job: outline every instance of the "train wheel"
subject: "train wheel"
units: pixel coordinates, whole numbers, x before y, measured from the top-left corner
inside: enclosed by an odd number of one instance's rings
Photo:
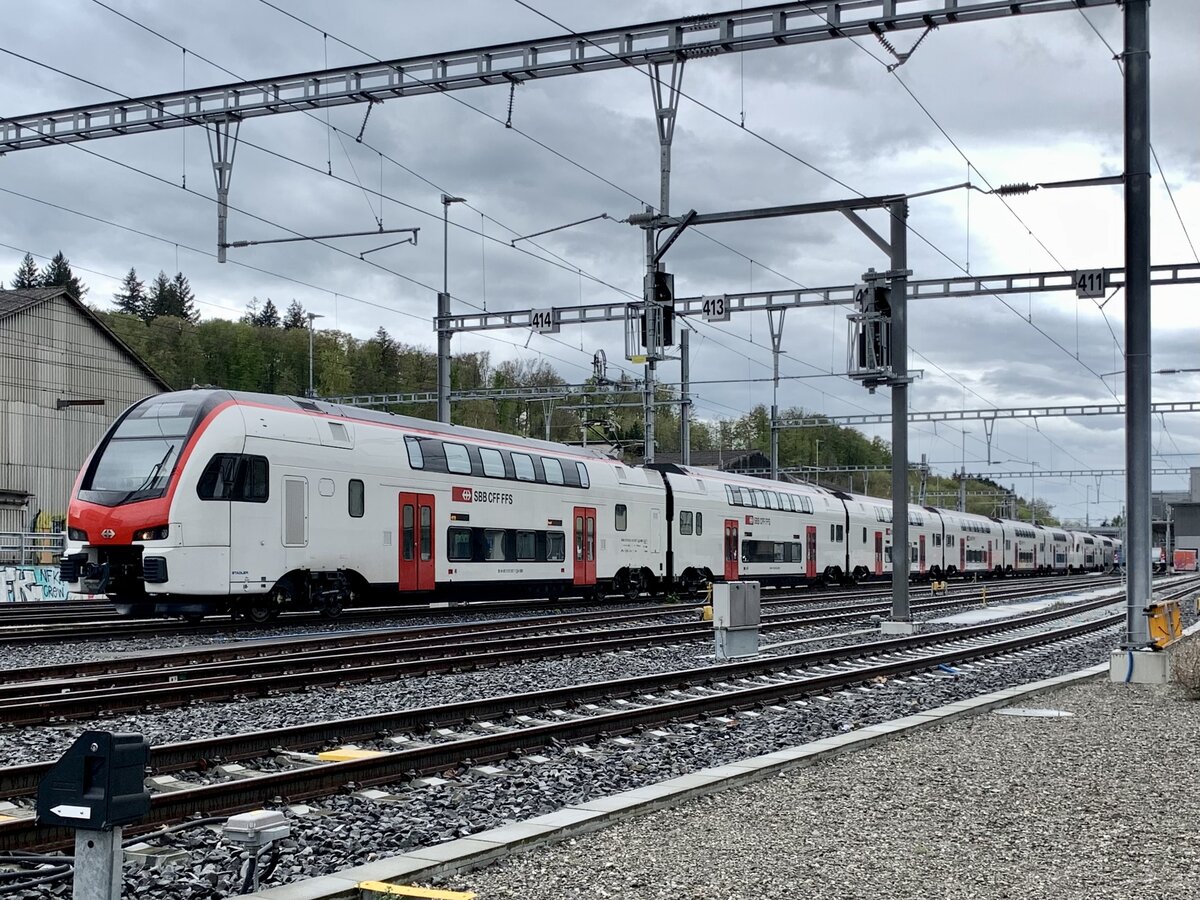
[[[251,601],[244,609],[244,616],[247,622],[257,625],[263,625],[270,621],[273,617],[274,608],[269,599],[269,595],[261,595]]]
[[[333,620],[339,618],[344,610],[344,605],[340,599],[336,600],[332,600],[328,602],[320,608],[319,613],[322,618]]]
[[[641,581],[640,572],[627,572],[621,580],[620,589],[620,593],[630,602],[636,601],[641,595],[643,591]]]
[[[205,614],[201,612],[188,612],[182,614],[183,621],[191,625],[199,624],[204,619]]]

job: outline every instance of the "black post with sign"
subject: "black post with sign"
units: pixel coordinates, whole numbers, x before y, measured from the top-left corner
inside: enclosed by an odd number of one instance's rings
[[[96,731],[82,734],[39,783],[37,801],[37,819],[39,826],[69,827],[76,831],[73,897],[77,900],[117,900],[121,895],[122,859],[121,837],[123,826],[139,821],[149,811],[150,795],[144,788],[144,778],[149,758],[149,745],[141,735]]]

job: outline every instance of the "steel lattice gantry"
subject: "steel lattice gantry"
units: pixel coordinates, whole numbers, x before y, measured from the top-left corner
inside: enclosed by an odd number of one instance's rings
[[[1040,273],[1023,273],[908,280],[908,299],[938,299],[1048,292],[1075,291],[1078,271],[1048,271]],[[853,305],[857,284],[789,290],[719,294],[730,313],[757,312],[795,308]],[[446,318],[446,329],[453,331],[479,331],[534,327],[533,309],[453,315]],[[595,304],[566,305],[553,308],[553,321],[559,325],[623,321],[630,302],[640,305],[640,301]],[[1200,263],[1160,264],[1152,268],[1152,286],[1200,284]],[[710,296],[675,298],[676,316],[703,316]],[[1103,288],[1109,290],[1124,286],[1124,270],[1106,268],[1102,272]]]
[[[950,421],[963,421],[1063,417],[1078,417],[1125,414],[1125,404],[1083,404],[1079,405],[1014,408],[994,408],[916,412],[910,412],[907,419],[911,423]],[[807,417],[777,424],[776,428],[783,429],[821,427],[830,425],[853,426],[888,424],[893,419],[890,413],[837,416],[821,416]],[[1157,402],[1151,405],[1152,414],[1200,412],[1200,402],[1194,401]]]
[[[1115,0],[845,0],[814,3],[781,3],[582,33],[341,67],[159,94],[0,119],[0,153],[73,142],[321,108],[524,81],[849,37],[917,29],[1024,14],[1115,5]]]

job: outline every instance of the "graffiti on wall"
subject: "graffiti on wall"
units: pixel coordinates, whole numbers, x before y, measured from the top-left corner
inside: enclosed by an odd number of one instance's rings
[[[59,571],[57,566],[0,566],[0,602],[27,602],[43,600],[65,600],[68,596],[67,586],[59,580]]]

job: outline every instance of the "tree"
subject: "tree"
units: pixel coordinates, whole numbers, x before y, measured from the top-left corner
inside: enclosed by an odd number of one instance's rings
[[[306,312],[301,304],[297,301],[294,298],[288,307],[281,326],[285,329],[303,328],[307,327],[307,317]]]
[[[113,295],[119,311],[136,316],[144,319],[148,300],[143,282],[137,278],[135,267],[131,268],[122,283],[121,291]]]
[[[281,324],[280,318],[276,307],[271,299],[267,298],[256,318],[253,324],[259,327],[266,328],[279,328]]]
[[[69,261],[60,250],[53,258],[41,275],[41,286],[46,287],[62,286],[67,288],[76,299],[82,299],[89,289],[73,274]]]
[[[199,321],[199,315],[195,305],[195,297],[188,280],[181,272],[177,272],[171,282],[171,308],[166,314],[180,318],[194,323]]]
[[[157,317],[171,315],[175,305],[174,292],[175,290],[171,280],[166,276],[164,271],[160,270],[150,286],[144,312],[142,318],[148,322]]]
[[[26,253],[21,264],[15,274],[12,289],[36,288],[42,285],[42,280],[36,263],[31,254]]]
[[[259,302],[256,296],[247,303],[245,312],[239,321],[243,324],[255,325],[259,314]]]

